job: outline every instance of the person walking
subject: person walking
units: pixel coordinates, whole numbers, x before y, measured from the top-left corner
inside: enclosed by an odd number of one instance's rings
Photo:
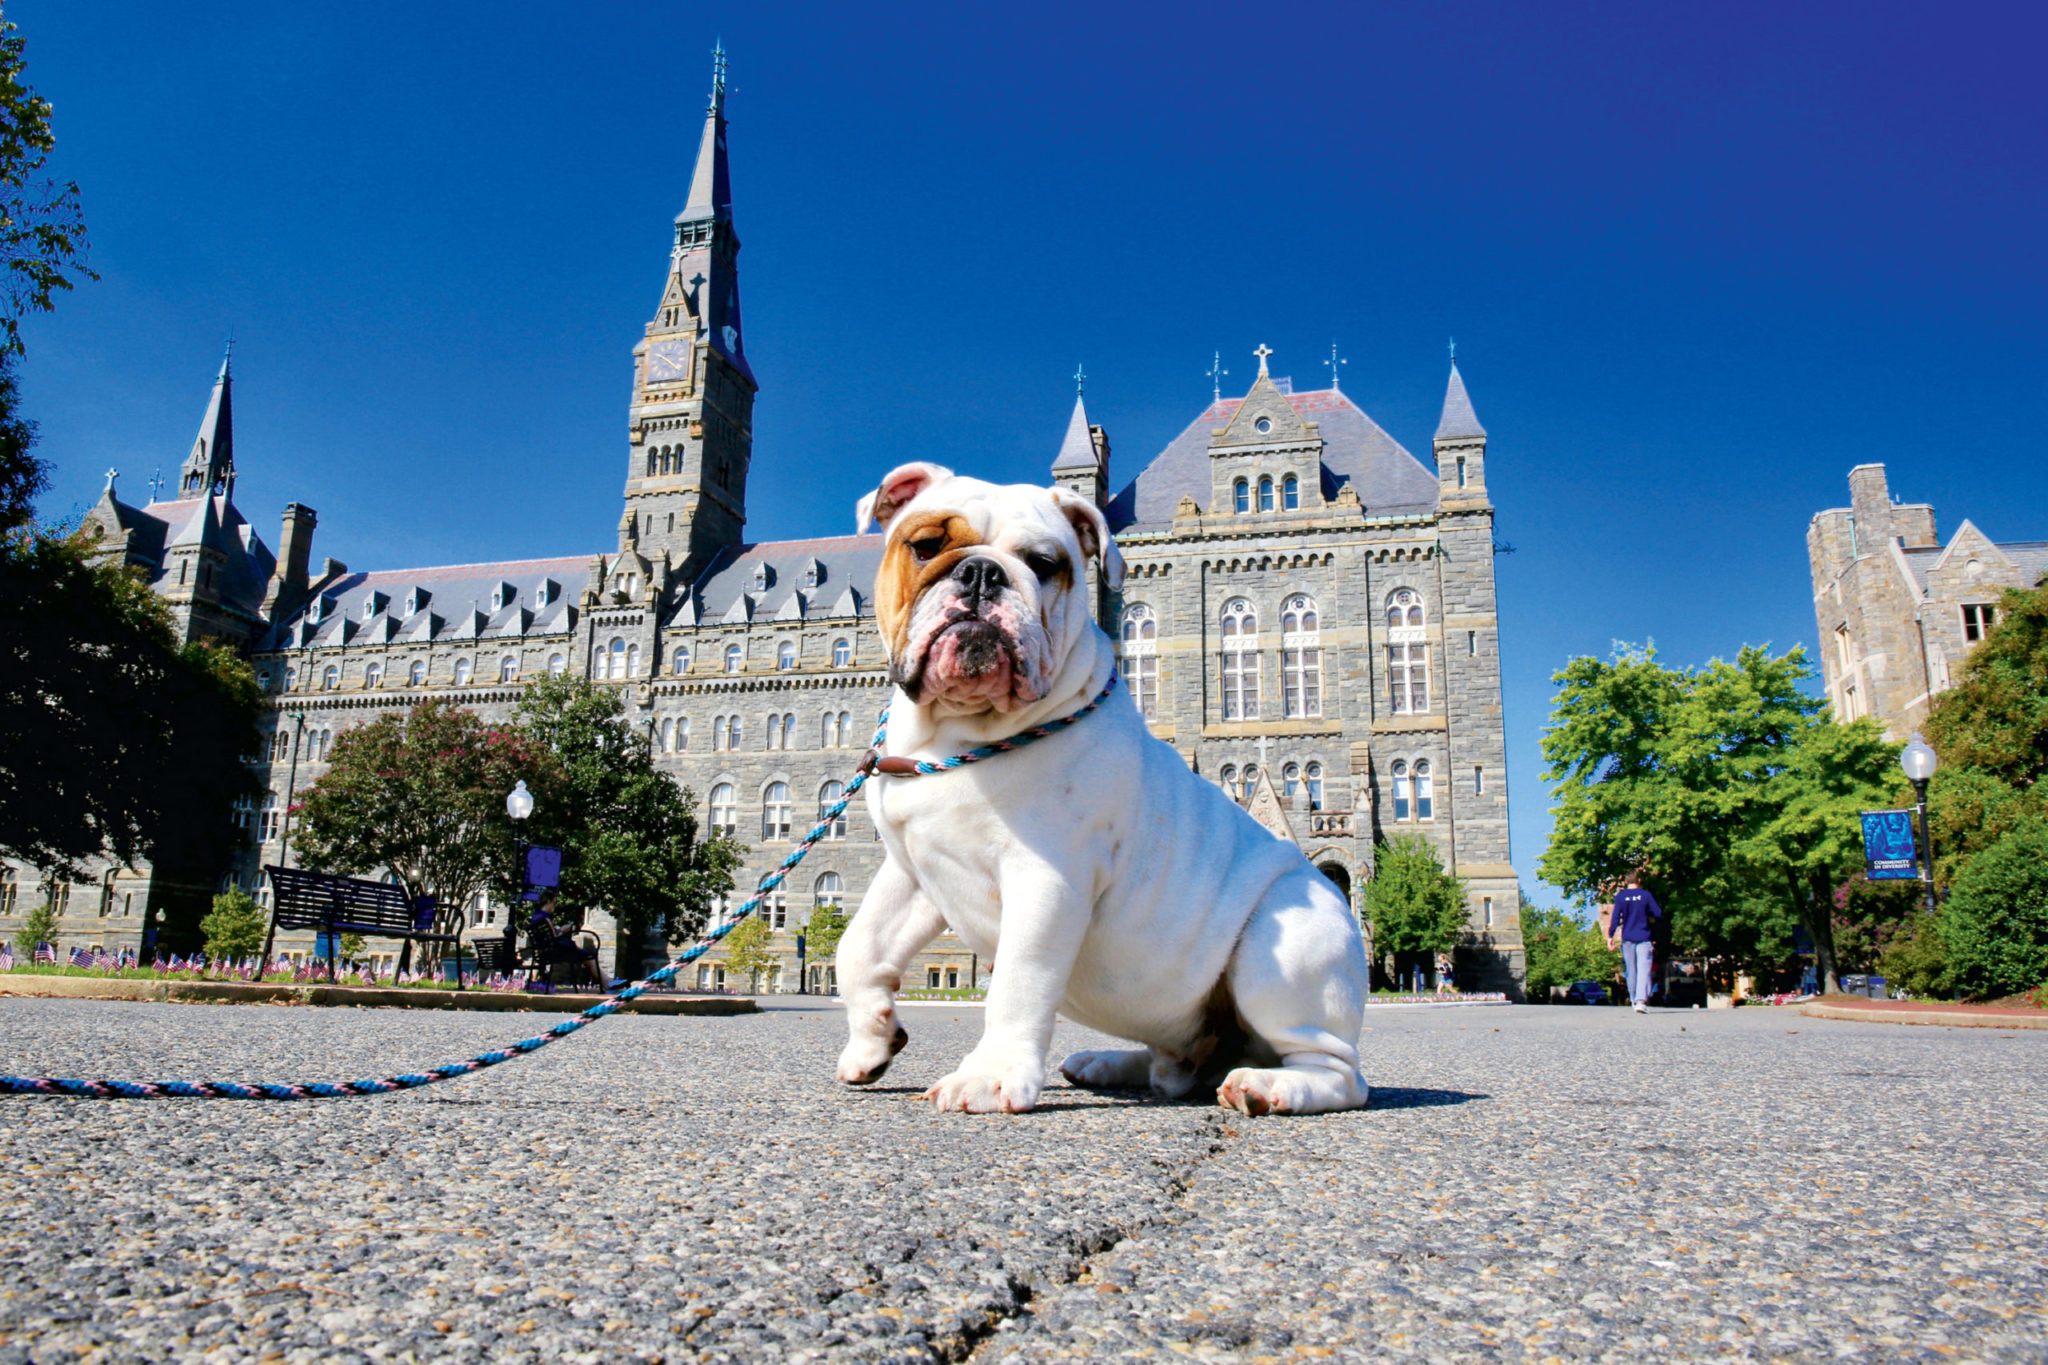
[[[1641,873],[1632,873],[1627,879],[1625,887],[1615,896],[1609,934],[1610,947],[1620,947],[1625,975],[1633,1011],[1646,1014],[1654,959],[1652,922],[1664,918],[1664,911],[1653,895],[1642,887]]]

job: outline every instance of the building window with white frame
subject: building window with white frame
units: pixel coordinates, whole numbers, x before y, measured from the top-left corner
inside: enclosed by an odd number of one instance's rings
[[[1391,771],[1393,794],[1393,820],[1398,823],[1408,821],[1411,817],[1412,803],[1408,762],[1398,759],[1392,766]]]
[[[416,660],[411,663],[408,674],[409,686],[418,687],[425,685],[427,678],[427,663],[423,660]]]
[[[1221,669],[1223,717],[1226,721],[1255,720],[1259,718],[1260,676],[1256,611],[1246,599],[1238,598],[1224,604],[1221,623]]]
[[[689,671],[691,656],[689,645],[679,643],[673,647],[672,658],[672,673],[676,675],[683,675]]]
[[[835,640],[832,647],[832,666],[841,668],[850,666],[852,660],[852,648],[850,643],[847,639],[841,638]]]
[[[1289,718],[1309,718],[1322,716],[1322,665],[1319,631],[1319,614],[1314,600],[1305,595],[1295,595],[1283,604],[1282,629],[1283,701],[1284,714]]]
[[[323,670],[321,686],[322,690],[335,690],[339,687],[340,671],[338,666],[330,665]]]
[[[1247,514],[1250,510],[1250,498],[1248,481],[1242,477],[1234,481],[1233,490],[1233,503],[1235,514]]]
[[[508,655],[500,659],[499,680],[501,684],[509,684],[517,681],[519,670],[519,662],[516,656]]]
[[[844,884],[841,875],[833,871],[827,871],[820,874],[814,883],[813,898],[814,908],[840,910],[844,902]]]
[[[790,641],[783,641],[778,645],[777,660],[778,670],[785,671],[794,670],[797,666],[797,647],[795,643]]]
[[[721,782],[713,787],[709,799],[709,832],[714,837],[735,837],[737,832],[737,815],[736,792],[733,784]]]
[[[1274,484],[1270,476],[1262,476],[1258,483],[1258,510],[1262,513],[1268,513],[1274,511]]]
[[[1428,760],[1418,760],[1414,766],[1415,796],[1415,811],[1417,820],[1433,820],[1433,783],[1431,765]]]
[[[632,643],[627,646],[625,658],[625,677],[637,676],[640,670],[639,648],[637,643]]]
[[[1225,792],[1234,800],[1239,799],[1238,778],[1238,771],[1235,765],[1225,765],[1220,770],[1218,776],[1219,783]]]
[[[1157,711],[1158,692],[1157,622],[1154,612],[1148,605],[1140,603],[1128,606],[1122,615],[1122,672],[1131,695],[1141,713],[1148,721],[1154,719]]]
[[[1991,603],[1966,603],[1961,605],[1961,610],[1965,640],[1973,644],[1984,638],[1996,624],[1997,608]]]
[[[769,784],[764,790],[763,803],[762,836],[763,841],[787,840],[790,834],[791,818],[788,784],[778,781]]]
[[[1296,475],[1290,473],[1283,477],[1281,485],[1281,505],[1283,511],[1294,511],[1300,508],[1299,481]]]
[[[1310,761],[1304,767],[1304,781],[1308,804],[1310,811],[1321,811],[1324,807],[1323,767],[1319,761]]]
[[[841,781],[831,780],[823,784],[819,793],[819,823],[827,823],[830,808],[845,798],[845,786]],[[836,816],[831,816],[825,836],[828,840],[841,840],[845,838],[847,825],[845,812],[843,808]]]
[[[473,665],[471,660],[464,658],[456,662],[454,672],[454,681],[457,686],[468,686],[473,678]]]
[[[742,671],[743,657],[743,651],[741,645],[733,644],[727,647],[725,654],[725,672],[729,674],[736,674]]]
[[[1390,711],[1394,714],[1420,714],[1429,711],[1428,651],[1424,611],[1420,595],[1412,589],[1402,588],[1391,593],[1387,600],[1387,622],[1388,626],[1387,667]]]
[[[381,686],[383,679],[383,666],[381,662],[374,660],[365,665],[365,689],[375,689]]]
[[[1301,773],[1299,765],[1293,762],[1284,763],[1281,773],[1281,788],[1283,796],[1290,799],[1296,796],[1300,785]]]
[[[281,728],[273,736],[271,751],[271,758],[273,762],[282,762],[289,757],[291,745],[290,733]]]
[[[279,836],[282,807],[281,801],[275,792],[266,794],[259,812],[257,830],[258,843],[268,843],[275,842]]]
[[[566,674],[566,657],[560,653],[550,654],[547,665],[547,672],[549,677],[560,678]]]

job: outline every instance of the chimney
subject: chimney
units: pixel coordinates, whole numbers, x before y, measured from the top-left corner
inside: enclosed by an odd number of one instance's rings
[[[316,517],[314,509],[292,502],[285,509],[279,550],[274,575],[266,591],[263,614],[274,620],[295,608],[303,599],[307,589],[311,546]]]

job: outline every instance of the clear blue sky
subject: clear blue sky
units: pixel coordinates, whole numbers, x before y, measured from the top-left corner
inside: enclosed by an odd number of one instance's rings
[[[1519,551],[1499,560],[1515,859],[1529,887],[1550,827],[1537,747],[1556,669],[1573,655],[1649,638],[1674,663],[1814,640],[1803,531],[1814,510],[1843,503],[1851,465],[1882,460],[1898,494],[1936,504],[1944,536],[1966,515],[1996,539],[2047,538],[2048,309],[2046,12],[2040,6],[1947,4],[1120,6],[281,5],[15,0],[34,84],[55,103],[58,173],[80,181],[102,278],[28,326],[24,389],[58,479],[47,511],[91,503],[110,464],[131,497],[188,450],[226,335],[236,334],[238,501],[269,538],[287,499],[319,509],[316,549],[363,569],[609,549],[621,507],[630,349],[656,302],[699,131],[714,37],[732,52],[731,144],[749,355],[761,379],[749,534],[761,538],[851,530],[853,502],[890,463],[915,455],[995,478],[1041,479],[1064,429],[1076,363],[1087,364],[1091,415],[1111,428],[1119,483],[1201,410],[1215,348],[1241,392],[1261,341],[1302,388],[1322,386],[1331,340],[1348,360],[1343,387],[1413,452],[1427,455],[1452,334],[1490,445],[1500,536]]]

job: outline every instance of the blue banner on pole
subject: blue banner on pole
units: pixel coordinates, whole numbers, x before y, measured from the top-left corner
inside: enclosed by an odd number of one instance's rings
[[[1868,877],[1873,880],[1902,879],[1919,879],[1912,811],[1866,811],[1861,814]]]

